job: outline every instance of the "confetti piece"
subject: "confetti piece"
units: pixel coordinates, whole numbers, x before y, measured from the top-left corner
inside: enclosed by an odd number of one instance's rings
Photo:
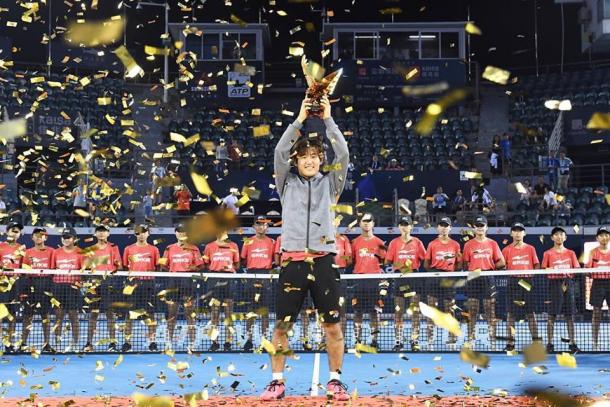
[[[432,320],[435,325],[444,329],[457,336],[461,336],[462,334],[459,322],[450,314],[441,312],[437,309],[422,302],[419,303],[420,312],[425,316]]]
[[[375,347],[360,343],[357,343],[355,347],[356,352],[371,353],[376,353],[378,352],[376,347]]]
[[[342,205],[336,204],[338,205],[331,205],[331,210],[333,210],[338,213],[348,214],[349,215],[353,215],[353,209],[351,205]]]
[[[117,41],[122,35],[126,23],[122,20],[106,20],[108,21],[96,22],[82,22],[84,23],[75,22],[69,23],[65,35],[65,39],[70,42],[81,44],[87,47],[92,47],[111,44]]]
[[[261,346],[265,351],[271,355],[275,355],[276,354],[276,350],[274,345],[268,339],[264,338],[263,338],[261,342]]]
[[[460,352],[460,359],[465,362],[469,363],[482,368],[487,368],[489,365],[490,357],[484,354],[474,351],[467,346],[463,346]]]
[[[21,137],[26,135],[27,131],[27,122],[25,118],[18,119],[5,121],[0,123],[0,137],[6,141]]]
[[[520,286],[527,291],[531,291],[532,287],[533,286],[526,281],[522,279],[521,278],[518,282],[519,286]]]
[[[148,55],[158,55],[162,56],[169,55],[170,53],[170,49],[168,48],[159,48],[147,45],[145,45],[144,50],[144,52]]]
[[[538,341],[535,341],[523,349],[524,362],[527,366],[535,363],[543,362],[547,357],[546,349],[542,343]]]
[[[479,172],[465,171],[464,172],[464,177],[468,179],[481,179],[483,178],[483,174]]]
[[[133,292],[137,286],[138,285],[126,285],[123,289],[122,293],[124,294],[122,295],[132,295],[133,293]]]
[[[253,136],[256,137],[262,137],[266,136],[270,134],[270,125],[267,124],[253,127]]]
[[[564,352],[556,355],[556,359],[559,366],[561,366],[571,368],[577,368],[576,358],[572,355],[569,353]]]
[[[482,35],[482,32],[479,27],[477,27],[474,23],[470,22],[468,22],[465,26],[465,31],[472,35]]]
[[[518,193],[523,194],[527,193],[527,191],[521,182],[517,182],[514,184]]]
[[[196,189],[198,193],[209,196],[212,195],[213,192],[210,187],[205,176],[198,174],[191,168],[190,174],[191,178]]]
[[[468,93],[465,89],[454,89],[447,93],[437,101],[430,104],[427,107],[424,115],[415,126],[415,131],[421,135],[427,135],[432,132],[440,116],[444,110],[466,97]]]
[[[506,85],[510,76],[510,71],[489,65],[485,69],[482,75],[483,78],[495,83]]]
[[[587,124],[586,128],[594,130],[610,130],[610,113],[594,112]]]
[[[138,65],[129,52],[125,46],[121,45],[114,52],[123,64],[126,70],[124,76],[127,78],[133,78],[139,75],[143,77],[144,73],[143,69]]]
[[[0,321],[7,317],[8,317],[11,315],[8,310],[8,309],[4,303],[0,303]]]
[[[132,396],[136,407],[174,407],[174,402],[171,398],[163,396],[156,396],[152,397],[139,393],[134,393]]]

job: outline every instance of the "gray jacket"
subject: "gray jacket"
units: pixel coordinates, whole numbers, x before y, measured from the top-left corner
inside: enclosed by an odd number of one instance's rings
[[[347,143],[343,135],[332,118],[324,119],[327,136],[334,151],[335,156],[332,164],[340,164],[340,169],[332,170],[326,175],[319,173],[308,180],[290,171],[291,167],[290,158],[290,150],[299,137],[299,131],[303,124],[296,120],[288,126],[275,148],[274,164],[275,172],[275,181],[282,205],[282,229],[281,250],[286,251],[303,251],[307,249],[320,252],[336,253],[334,219],[335,215],[332,205],[336,204],[344,188],[349,160],[349,153]]]

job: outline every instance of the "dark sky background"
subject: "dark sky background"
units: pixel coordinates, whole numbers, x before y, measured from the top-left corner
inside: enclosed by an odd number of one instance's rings
[[[217,19],[228,21],[232,13],[247,22],[258,22],[259,12],[263,13],[262,20],[270,25],[272,48],[267,51],[267,63],[284,62],[291,41],[305,41],[307,54],[319,60],[319,34],[322,18],[319,10],[325,7],[335,12],[330,22],[379,21],[391,22],[391,16],[381,14],[379,10],[394,7],[402,8],[402,13],[395,15],[395,21],[466,21],[470,8],[471,20],[484,31],[482,36],[472,36],[472,46],[473,58],[483,66],[490,64],[506,68],[522,68],[534,66],[534,0],[409,0],[387,1],[353,0],[322,0],[318,1],[296,0],[291,1],[277,0],[275,6],[269,6],[270,0],[233,0],[229,6],[224,0],[179,0],[183,4],[190,5],[193,11],[181,11],[176,0],[170,2],[170,21],[175,22],[185,21],[212,22]],[[10,8],[8,12],[0,13],[0,36],[9,36],[19,51],[13,55],[13,60],[42,63],[46,60],[46,46],[39,43],[48,26],[49,6],[41,5],[40,20],[30,24],[20,22],[20,16],[24,9],[12,1],[7,1],[1,6]],[[142,45],[161,45],[160,35],[163,31],[163,10],[159,7],[143,7],[139,10],[135,7],[137,0],[125,0],[128,23],[127,36],[129,46],[139,63],[143,58]],[[539,65],[556,65],[560,63],[561,47],[561,20],[560,7],[551,0],[538,0]],[[76,18],[79,10],[86,19],[101,19],[123,13],[118,7],[120,2],[115,0],[98,0],[98,10],[90,10],[91,0],[68,0],[74,5],[69,8],[63,0],[47,0],[53,11],[52,27],[66,26],[67,21]],[[577,23],[578,5],[565,5],[565,63],[588,61],[589,55],[580,53],[580,29]],[[307,22],[315,23],[315,32],[303,30],[291,36],[288,31],[295,26]],[[281,17],[269,10],[285,10],[289,15]],[[6,27],[6,21],[19,21],[17,28]],[[142,67],[150,69],[143,60]],[[280,34],[279,38],[274,35],[276,29]],[[593,55],[594,59],[605,57]]]

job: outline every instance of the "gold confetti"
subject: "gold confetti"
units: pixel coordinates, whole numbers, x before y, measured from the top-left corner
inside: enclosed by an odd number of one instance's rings
[[[213,192],[210,187],[205,176],[196,173],[192,167],[190,175],[194,185],[198,193],[209,196],[212,195]]]
[[[129,52],[125,46],[121,45],[114,52],[123,64],[126,70],[124,76],[127,78],[133,78],[139,75],[143,77],[144,73],[143,69],[138,65]]]
[[[123,289],[122,293],[124,294],[122,295],[132,295],[133,293],[133,292],[137,286],[138,285],[126,285]]]
[[[465,31],[472,35],[482,35],[482,32],[479,27],[477,27],[474,23],[470,22],[468,22],[465,26]]]
[[[83,209],[79,208],[75,208],[74,211],[75,214],[79,216],[84,218],[88,218],[90,217],[90,213]]]
[[[435,102],[428,105],[424,115],[415,126],[415,131],[422,135],[427,135],[431,133],[436,125],[438,119],[444,110],[466,97],[468,93],[465,89],[453,89]]]
[[[495,83],[506,85],[510,77],[510,71],[489,65],[485,69],[482,75],[483,78]]]
[[[371,353],[376,353],[378,352],[376,347],[371,346],[360,343],[357,343],[355,347],[356,352]]]
[[[464,172],[464,177],[468,179],[481,179],[483,178],[483,174],[479,172],[465,171]]]
[[[94,47],[100,45],[107,45],[116,42],[121,36],[125,27],[125,22],[122,20],[106,20],[108,21],[94,22],[71,22],[68,26],[64,37],[69,42],[81,44],[87,47]]]
[[[8,309],[4,303],[0,303],[0,321],[7,317],[10,317],[11,315],[8,310]]]
[[[101,375],[95,375],[95,381],[101,382],[105,380],[105,377]]]
[[[262,137],[266,136],[270,134],[270,125],[267,124],[263,125],[256,126],[252,128],[254,137]]]
[[[516,189],[518,193],[523,194],[527,193],[527,191],[521,182],[517,182],[514,184]]]
[[[524,362],[527,366],[532,364],[541,362],[545,360],[547,356],[546,350],[543,344],[539,341],[535,341],[523,349]]]
[[[331,210],[333,210],[338,213],[348,214],[349,215],[353,215],[353,209],[351,205],[342,205],[336,204],[338,205],[331,205]]]
[[[27,120],[24,118],[17,119],[5,121],[0,123],[0,138],[5,142],[17,138],[21,137],[26,135],[27,131]]]
[[[169,55],[170,53],[170,49],[168,48],[159,48],[147,45],[145,45],[144,50],[144,52],[148,55],[158,55],[162,56]]]
[[[459,337],[462,333],[459,322],[449,313],[444,313],[435,308],[424,303],[420,302],[419,304],[420,312],[425,316],[432,320],[435,325],[442,328]]]
[[[469,363],[482,368],[486,368],[489,366],[489,362],[490,358],[485,354],[474,351],[467,346],[463,346],[460,352],[460,359],[465,362]]]
[[[143,394],[139,393],[134,393],[132,396],[136,407],[174,407],[174,401],[170,397],[162,396],[147,396]]]
[[[610,130],[610,113],[594,112],[587,124],[587,129],[598,130]]]
[[[236,206],[239,207],[240,207],[244,205],[248,202],[250,201],[250,199],[248,195],[242,195],[242,197],[236,202]]]
[[[561,366],[571,368],[577,368],[576,358],[572,355],[573,354],[563,352],[564,353],[558,354],[556,355],[556,359],[559,366]]]
[[[531,291],[532,286],[526,281],[522,279],[520,279],[518,283],[519,285],[527,291]]]
[[[275,355],[276,354],[276,350],[274,345],[267,339],[263,337],[262,341],[261,342],[261,346],[265,351],[271,355]]]

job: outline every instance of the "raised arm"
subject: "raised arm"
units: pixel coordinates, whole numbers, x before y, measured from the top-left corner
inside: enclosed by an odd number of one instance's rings
[[[329,174],[333,191],[337,200],[338,200],[344,188],[348,171],[349,155],[348,145],[343,135],[331,115],[331,107],[327,95],[320,101],[324,109],[323,114],[323,118],[326,128],[326,134],[329,141],[334,152],[333,168]],[[340,168],[335,169],[335,166]]]
[[[283,188],[291,167],[290,156],[290,152],[292,147],[300,137],[299,131],[302,127],[304,121],[307,117],[307,109],[310,105],[309,100],[305,98],[302,103],[298,117],[293,123],[289,124],[287,128],[278,142],[275,148],[274,157],[274,167],[276,188],[281,198],[283,195]]]

